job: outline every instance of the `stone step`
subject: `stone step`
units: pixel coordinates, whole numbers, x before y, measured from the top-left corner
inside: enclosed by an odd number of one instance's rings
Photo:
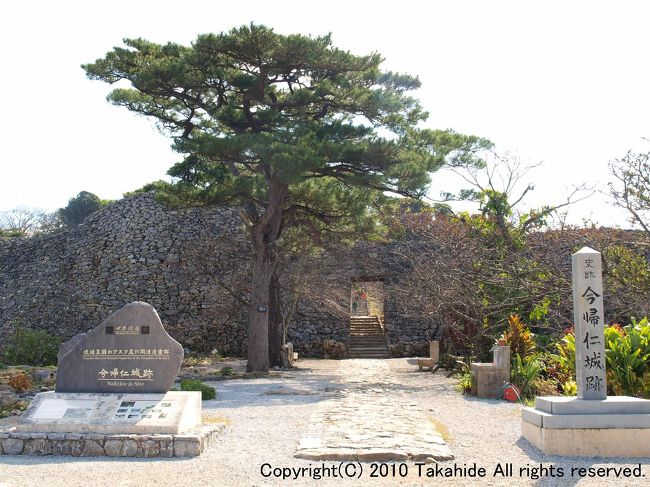
[[[388,349],[385,347],[366,347],[360,348],[352,348],[347,352],[350,353],[357,353],[355,354],[364,353],[388,353]]]
[[[379,346],[367,347],[350,347],[350,352],[387,352],[388,350],[385,344],[383,347]]]
[[[364,354],[356,353],[348,353],[347,358],[352,359],[384,359],[389,358],[389,356],[388,352],[384,352],[382,353],[362,353]]]

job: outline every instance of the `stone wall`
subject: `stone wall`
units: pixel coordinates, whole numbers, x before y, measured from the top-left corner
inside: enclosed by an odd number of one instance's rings
[[[0,239],[0,344],[18,323],[66,338],[93,328],[109,314],[130,301],[146,301],[155,307],[170,334],[191,350],[208,351],[215,349],[225,355],[246,355],[247,311],[245,300],[249,287],[250,247],[236,209],[212,207],[170,210],[156,203],[150,193],[122,199],[89,216],[82,225],[69,231],[24,239]],[[359,243],[353,249],[324,254],[308,264],[309,286],[299,301],[286,336],[301,355],[321,356],[323,339],[347,342],[349,335],[350,284],[356,279],[383,280],[386,327],[393,355],[427,355],[425,332],[432,324],[405,315],[396,294],[401,274],[410,270],[400,262],[399,242],[388,244]]]
[[[118,201],[88,217],[83,224],[70,231],[25,239],[0,239],[0,337],[6,336],[15,321],[67,338],[93,328],[109,314],[129,302],[139,300],[148,302],[156,308],[169,332],[185,345],[194,348],[203,332],[206,341],[220,344],[224,353],[242,355],[246,335],[241,306],[223,288],[245,283],[247,260],[239,258],[247,249],[246,239],[239,227],[239,217],[234,210],[226,208],[203,208],[183,210],[167,210],[153,201],[152,195],[141,195]]]

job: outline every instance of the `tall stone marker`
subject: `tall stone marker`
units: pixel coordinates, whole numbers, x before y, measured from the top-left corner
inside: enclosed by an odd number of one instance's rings
[[[650,457],[650,400],[624,396],[607,396],[602,276],[601,271],[601,253],[585,246],[572,256],[574,318],[576,349],[576,369],[577,397],[557,396],[535,397],[535,408],[525,407],[522,411],[522,436],[545,454],[588,457]]]
[[[62,345],[59,350],[56,386],[56,393],[82,392],[87,393],[166,393],[171,388],[180,369],[183,358],[183,347],[167,334],[155,309],[149,304],[142,302],[132,302],[112,314],[98,326],[89,332],[78,335]]]
[[[588,247],[584,247],[572,255],[572,271],[575,337],[576,345],[576,371],[577,393],[578,399],[595,400],[603,400],[607,397],[603,299],[603,292],[601,258],[601,253]]]

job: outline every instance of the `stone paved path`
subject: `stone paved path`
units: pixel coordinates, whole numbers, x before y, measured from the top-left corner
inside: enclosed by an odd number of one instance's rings
[[[448,460],[453,459],[453,454],[434,425],[433,418],[426,404],[415,403],[404,394],[409,387],[398,381],[385,360],[354,359],[341,361],[336,371],[340,377],[325,392],[326,398],[317,405],[309,421],[309,427],[301,439],[295,454],[297,458],[313,460],[357,460],[361,461]]]

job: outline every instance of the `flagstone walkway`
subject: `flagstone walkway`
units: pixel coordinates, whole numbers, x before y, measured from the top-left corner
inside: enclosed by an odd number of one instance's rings
[[[309,427],[301,439],[295,454],[297,458],[313,460],[402,461],[406,460],[427,461],[449,460],[454,458],[442,435],[437,431],[433,417],[425,404],[416,403],[405,394],[411,387],[399,382],[385,360],[354,359],[341,361],[336,371],[339,378],[326,389],[323,400],[317,404],[309,422]]]

